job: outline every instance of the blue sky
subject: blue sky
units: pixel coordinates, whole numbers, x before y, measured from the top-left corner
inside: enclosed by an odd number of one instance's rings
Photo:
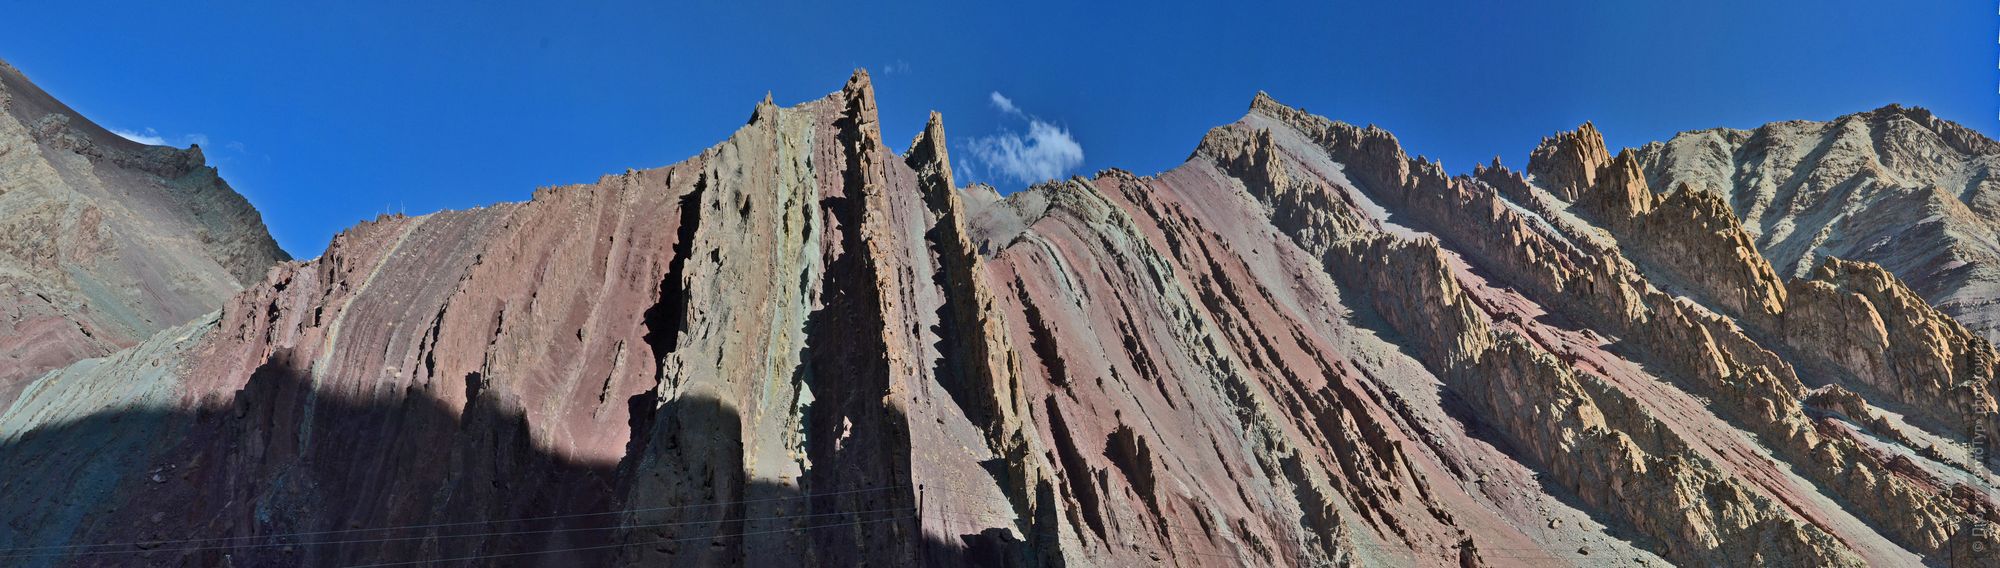
[[[536,186],[593,181],[601,174],[671,164],[719,141],[740,125],[767,90],[787,105],[836,91],[855,66],[873,71],[886,137],[900,150],[933,108],[944,113],[953,153],[975,180],[1018,189],[1027,177],[1091,172],[1112,166],[1150,174],[1181,163],[1208,128],[1239,118],[1256,90],[1335,119],[1390,128],[1412,152],[1442,159],[1454,173],[1497,155],[1518,167],[1539,137],[1593,119],[1614,146],[1635,146],[1682,130],[1835,116],[1897,102],[1922,106],[1988,134],[1999,132],[2000,24],[1991,1],[1865,3],[1845,1],[1561,1],[1525,6],[1499,2],[1339,2],[1207,5],[1058,2],[803,3],[688,2],[678,6],[581,0],[556,6],[517,3],[125,2],[0,2],[10,22],[0,37],[0,56],[99,124],[180,145],[202,140],[213,164],[259,208],[282,246],[299,257],[316,257],[334,232],[386,210],[419,213],[527,198]]]

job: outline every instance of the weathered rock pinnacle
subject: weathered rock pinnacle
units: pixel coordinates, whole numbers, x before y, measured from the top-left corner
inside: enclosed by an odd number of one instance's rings
[[[1530,157],[1526,171],[1542,185],[1566,201],[1574,201],[1591,188],[1596,186],[1599,170],[1612,161],[1601,135],[1592,123],[1587,122],[1573,131],[1560,133],[1542,140]]]

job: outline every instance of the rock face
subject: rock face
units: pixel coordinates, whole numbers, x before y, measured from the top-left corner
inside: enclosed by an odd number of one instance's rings
[[[1596,187],[1600,170],[1610,164],[1611,158],[1602,139],[1602,134],[1591,124],[1587,123],[1575,131],[1561,133],[1544,139],[1529,158],[1527,172],[1542,181],[1543,186],[1566,200],[1574,200],[1590,189]]]
[[[1914,417],[1931,420],[1931,426],[1966,435],[1993,431],[1996,351],[1990,343],[1932,307],[1880,266],[1828,257],[1809,279],[1793,280],[1790,285],[1797,300],[1786,315],[1784,340],[1818,370],[1842,382],[1906,406]]]
[[[201,150],[149,146],[126,140],[88,121],[28,81],[17,69],[0,61],[0,407],[4,407],[28,381],[45,372],[87,357],[103,356],[221,307],[231,294],[262,278],[265,270],[286,256],[269,236],[256,211],[205,165]]]
[[[730,139],[680,164],[537,191],[532,201],[415,217],[384,217],[343,232],[317,260],[282,263],[214,313],[36,379],[0,418],[0,557],[12,565],[990,565],[1780,565],[1994,565],[1992,463],[1967,447],[1994,427],[1994,350],[1989,341],[1884,266],[1832,258],[1786,282],[1757,230],[1719,192],[1655,175],[1658,148],[1610,154],[1593,126],[1545,140],[1522,175],[1496,162],[1459,177],[1407,153],[1390,133],[1315,117],[1259,94],[1242,120],[1211,130],[1183,165],[1150,177],[1113,169],[1001,196],[988,186],[958,187],[937,114],[900,157],[882,141],[870,79],[859,72],[838,92],[788,109],[765,101]],[[1993,147],[1975,133],[1930,125],[1956,148]]]
[[[2000,181],[1993,174],[2000,162],[2000,143],[1920,109],[1892,105],[1871,111],[1843,116],[1829,122],[1797,121],[1774,123],[1752,130],[1715,129],[1685,132],[1666,142],[1650,144],[1638,151],[1647,176],[1656,189],[1686,184],[1725,198],[1779,272],[1791,278],[1807,278],[1826,256],[1869,262],[1885,267],[1928,302],[1989,341],[2000,340],[2000,239]]]

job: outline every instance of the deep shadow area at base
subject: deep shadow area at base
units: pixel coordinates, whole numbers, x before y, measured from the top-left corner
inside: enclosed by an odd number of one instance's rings
[[[111,410],[38,429],[0,447],[0,566],[344,566],[395,563],[417,566],[771,565],[793,563],[854,538],[867,524],[908,523],[908,534],[918,534],[914,512],[813,510],[813,499],[790,486],[752,480],[740,469],[713,472],[745,483],[687,492],[685,501],[650,501],[630,490],[644,468],[676,469],[680,464],[597,462],[570,459],[533,443],[523,407],[506,388],[480,387],[461,415],[423,387],[375,400],[355,400],[314,389],[299,365],[282,352],[257,370],[232,398],[189,410]],[[924,564],[941,566],[1022,566],[1017,546],[991,532],[954,542],[920,542]],[[736,423],[739,412],[722,400],[683,397],[660,407],[651,423]],[[742,448],[737,429],[704,427],[677,438],[704,439],[711,448]],[[854,480],[848,487],[865,487],[875,480]]]

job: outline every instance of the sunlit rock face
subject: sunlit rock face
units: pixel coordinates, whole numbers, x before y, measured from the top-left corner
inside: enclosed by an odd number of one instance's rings
[[[265,270],[285,256],[268,234],[257,212],[206,165],[201,148],[180,149],[135,143],[97,126],[32,84],[18,70],[0,60],[0,407],[11,401],[26,382],[43,373],[85,358],[105,355],[219,308],[231,295],[262,278]]]
[[[1893,105],[1824,122],[1794,121],[1774,123],[1751,130],[1715,129],[1688,132],[1638,150],[1647,175],[1657,189],[1686,184],[1726,199],[1767,258],[1787,277],[1806,278],[1828,257],[1871,262],[1886,268],[1928,302],[1989,341],[2000,340],[2000,237],[2000,180],[1993,175],[2000,162],[2000,143],[1921,109]]]
[[[2000,548],[1972,526],[1995,518],[1987,465],[1963,443],[1994,424],[1994,348],[1889,262],[1821,253],[1800,273],[1721,186],[1667,175],[1661,146],[1612,154],[1592,125],[1547,139],[1521,174],[1496,162],[1461,176],[1407,153],[1390,133],[1315,117],[1258,94],[1244,118],[1208,132],[1184,165],[1149,177],[1113,169],[1006,194],[955,180],[943,120],[936,114],[901,155],[882,139],[870,78],[859,72],[836,94],[792,107],[763,102],[729,139],[682,163],[537,191],[530,202],[371,221],[341,233],[317,260],[279,263],[213,313],[177,324],[109,357],[71,364],[29,383],[0,419],[0,557],[19,565],[348,565],[414,561],[456,565],[1417,565],[1922,565]],[[1995,146],[1966,130],[1923,123],[1969,155]]]

